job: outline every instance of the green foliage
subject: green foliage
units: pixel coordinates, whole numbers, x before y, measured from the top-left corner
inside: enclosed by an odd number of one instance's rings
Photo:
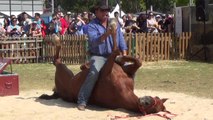
[[[176,0],[176,6],[187,6],[188,5],[190,0]]]
[[[151,6],[152,5],[155,11],[165,12],[170,11],[173,6],[175,0],[112,0],[108,0],[108,3],[110,7],[115,7],[116,4],[122,2],[121,6],[122,10],[123,10],[128,13],[134,13],[147,10],[146,9],[146,4],[145,2],[147,1],[147,6]],[[59,2],[63,9],[67,11],[78,12],[88,11],[96,2],[98,0],[58,0],[61,2]],[[150,7],[148,7],[149,10]]]
[[[147,9],[150,9],[151,4],[153,6],[153,10],[155,11],[167,13],[167,12],[171,12],[173,7],[174,3],[176,3],[176,6],[186,6],[188,5],[190,0],[108,0],[108,2],[109,6],[114,7],[115,7],[116,4],[122,2],[121,7],[126,13],[134,13],[144,11],[146,10],[146,6],[147,4]],[[57,0],[57,2],[55,2],[55,5],[59,5],[60,4],[64,10],[68,11],[77,12],[89,11],[89,9],[98,1],[96,0]],[[213,3],[213,0],[209,0],[209,4],[212,3]],[[193,0],[193,3],[195,3],[195,0]]]
[[[88,11],[94,4],[94,2],[95,4],[97,0],[60,0],[61,5],[64,10],[66,11],[70,11],[80,13],[78,12]]]

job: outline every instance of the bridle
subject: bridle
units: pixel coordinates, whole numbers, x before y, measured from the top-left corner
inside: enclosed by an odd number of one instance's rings
[[[176,114],[174,114],[164,109],[166,108],[162,105],[164,104],[161,104],[161,100],[157,100],[156,98],[151,97],[154,102],[155,103],[151,105],[146,108],[143,108],[145,107],[139,104],[140,103],[138,100],[138,107],[141,113],[143,113],[143,116],[129,116],[131,115],[123,116],[115,116],[112,118],[110,119],[113,120],[122,119],[126,119],[127,117],[127,119],[131,117],[137,117],[139,119],[145,117],[152,116],[156,116],[164,118],[168,120],[170,120],[174,117],[178,115]],[[164,108],[163,113],[154,113],[150,114],[147,112],[157,106],[158,107],[157,105],[161,105],[159,106]]]
[[[138,105],[140,112],[144,114],[145,115],[147,115],[147,112],[152,109],[158,104],[160,103],[155,99],[156,98],[151,97],[154,102],[155,103],[146,108],[143,107],[145,106],[140,105],[138,101]]]

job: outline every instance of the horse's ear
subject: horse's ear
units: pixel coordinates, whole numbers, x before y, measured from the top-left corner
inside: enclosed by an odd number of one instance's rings
[[[162,98],[161,100],[163,103],[169,99],[167,98]]]

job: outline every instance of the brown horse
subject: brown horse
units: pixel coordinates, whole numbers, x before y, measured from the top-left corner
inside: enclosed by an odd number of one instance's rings
[[[105,64],[102,69],[98,80],[93,91],[91,96],[89,100],[89,104],[92,104],[104,107],[113,109],[118,108],[123,108],[131,111],[138,112],[144,114],[155,113],[160,111],[164,111],[166,110],[163,104],[167,99],[161,99],[157,97],[146,96],[140,98],[135,95],[133,91],[134,89],[134,82],[133,78],[137,69],[142,65],[138,59],[129,56],[125,56],[119,57],[115,63],[116,56],[119,56],[119,51],[115,50],[108,58],[107,62]],[[55,78],[55,87],[53,95],[49,96],[44,94],[39,97],[42,99],[46,99],[61,98],[66,101],[73,102],[77,102],[78,95],[80,88],[87,76],[89,68],[89,64],[85,64],[81,66],[81,70],[78,74],[74,75],[72,71],[67,68],[66,65],[62,64],[59,58],[60,44],[59,37],[56,41],[56,54],[54,63],[56,67]],[[126,62],[130,63],[132,64],[125,65]]]

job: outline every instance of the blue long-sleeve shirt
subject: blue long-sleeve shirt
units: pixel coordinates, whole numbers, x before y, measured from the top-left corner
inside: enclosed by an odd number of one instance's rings
[[[91,54],[96,55],[101,55],[106,56],[112,53],[113,43],[112,37],[111,35],[107,37],[107,40],[101,41],[100,37],[105,33],[107,29],[102,25],[101,25],[100,21],[96,18],[88,24],[88,38],[89,50]],[[121,51],[126,50],[127,50],[127,46],[125,41],[124,38],[123,34],[118,26],[117,31],[117,46]]]

